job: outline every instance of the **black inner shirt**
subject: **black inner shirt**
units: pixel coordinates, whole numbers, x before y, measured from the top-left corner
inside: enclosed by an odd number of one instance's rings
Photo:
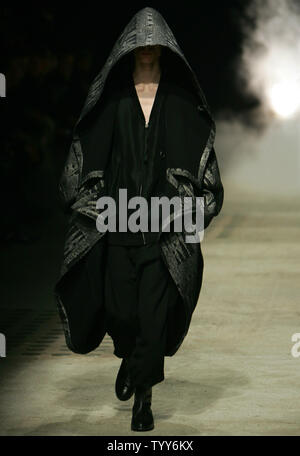
[[[129,77],[129,83],[121,92],[115,119],[111,155],[107,173],[107,181],[108,195],[114,198],[116,205],[116,219],[117,233],[107,232],[108,243],[135,245],[156,242],[159,236],[159,232],[151,232],[150,216],[151,212],[151,196],[161,196],[165,177],[165,157],[163,140],[164,136],[163,103],[166,95],[164,76],[162,71],[159,83],[153,104],[148,125],[146,128],[145,118],[134,83],[133,76]],[[119,232],[118,220],[119,216],[119,189],[127,189],[127,203],[131,197],[140,196],[144,197],[148,203],[148,232]],[[135,209],[127,209],[128,217],[137,210],[139,206]]]

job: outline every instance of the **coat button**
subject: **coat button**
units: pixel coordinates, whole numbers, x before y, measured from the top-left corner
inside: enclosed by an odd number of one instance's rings
[[[161,158],[164,158],[166,154],[165,153],[161,148],[160,153]]]

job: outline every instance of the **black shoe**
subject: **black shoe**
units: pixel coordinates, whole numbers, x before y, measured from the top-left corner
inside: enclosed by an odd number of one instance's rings
[[[132,384],[129,373],[128,366],[128,360],[127,358],[123,358],[122,362],[119,369],[115,384],[115,392],[118,399],[122,401],[125,401],[131,398],[135,390],[135,388]]]
[[[148,431],[154,429],[154,423],[153,416],[151,408],[152,392],[152,387],[142,387],[138,386],[136,387],[134,403],[132,410],[131,430],[136,431]]]

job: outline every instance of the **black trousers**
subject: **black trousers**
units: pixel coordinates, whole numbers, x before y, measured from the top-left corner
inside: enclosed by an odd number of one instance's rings
[[[133,383],[137,385],[151,386],[164,380],[164,357],[168,325],[168,314],[173,308],[179,295],[177,288],[161,256],[159,243],[135,246],[113,245],[108,244],[105,295],[106,308],[108,319],[108,334],[112,337],[114,345],[114,354],[120,358],[128,357],[131,376]]]

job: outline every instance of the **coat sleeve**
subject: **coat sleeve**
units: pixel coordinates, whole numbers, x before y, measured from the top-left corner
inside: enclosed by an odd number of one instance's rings
[[[107,94],[100,106],[96,107],[85,122],[73,139],[59,183],[59,188],[60,198],[65,214],[71,213],[71,206],[84,196],[88,186],[94,185],[96,181],[100,182],[102,189],[105,170],[109,156],[114,126],[114,120],[118,102],[118,93],[113,94]]]
[[[75,202],[78,191],[80,175],[80,160],[81,154],[79,154],[80,143],[79,138],[74,138],[72,141],[62,173],[60,178],[58,187],[60,200],[63,211],[68,215],[71,211],[71,205]]]
[[[221,178],[215,150],[216,149],[212,148],[209,155],[205,168],[203,178],[201,182],[187,170],[170,170],[170,174],[177,183],[177,188],[168,181],[166,183],[164,194],[169,198],[180,195],[186,196],[190,195],[196,197],[204,197],[204,230],[208,227],[214,217],[218,215],[222,208],[224,197],[224,190]]]
[[[214,147],[211,149],[210,155],[208,159],[204,173],[202,192],[201,192],[200,196],[204,197],[204,229],[208,227],[213,217],[218,215],[223,205],[224,195],[224,190],[220,175],[220,173],[216,155]]]
[[[223,202],[223,189],[216,154],[212,145],[208,153],[209,144],[213,141],[213,132],[211,119],[198,103],[198,99],[188,91],[173,84],[169,89],[165,104],[165,127],[166,169],[167,179],[165,191],[165,196],[172,197],[178,195],[204,198],[204,228],[208,227],[213,217],[220,212]]]

